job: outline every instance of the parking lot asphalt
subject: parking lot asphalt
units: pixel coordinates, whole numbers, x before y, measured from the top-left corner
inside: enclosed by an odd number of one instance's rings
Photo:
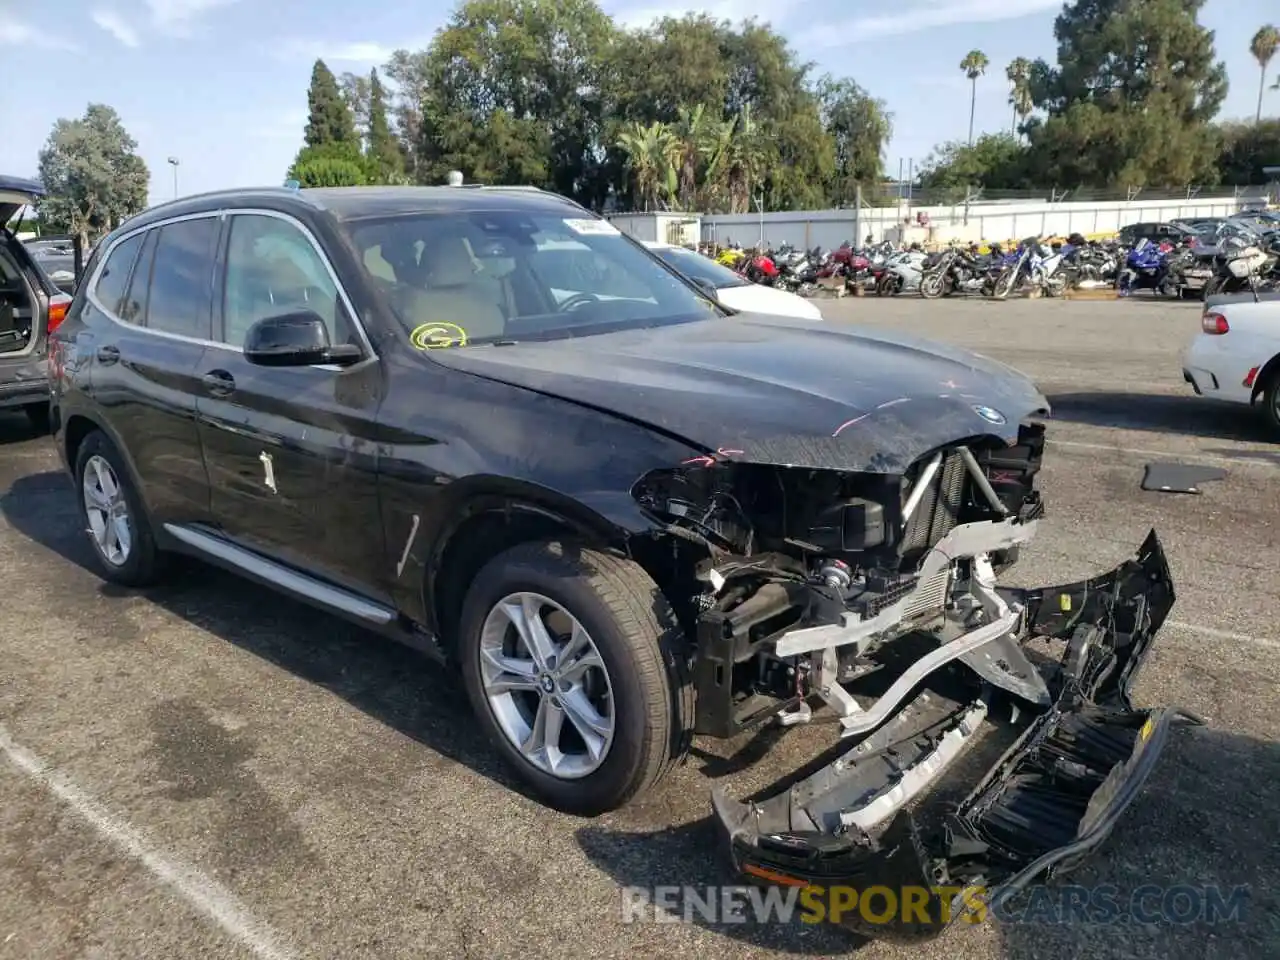
[[[726,776],[741,797],[799,766],[829,742],[830,727],[796,728],[729,743],[699,742],[692,760],[642,804],[590,822],[553,813],[520,795],[480,737],[451,678],[413,654],[232,577],[193,564],[146,596],[108,588],[91,573],[71,491],[46,438],[32,437],[21,417],[0,416],[0,555],[4,603],[0,626],[0,959],[203,958],[635,957],[642,956],[940,958],[1242,958],[1280,955],[1280,696],[1280,576],[1280,449],[1248,413],[1195,398],[1180,378],[1179,353],[1199,325],[1195,304],[937,301],[860,299],[825,302],[827,319],[893,326],[957,342],[1023,369],[1039,382],[1056,411],[1041,485],[1050,515],[1013,574],[1021,584],[1061,582],[1108,569],[1132,554],[1153,526],[1165,541],[1179,598],[1135,691],[1139,703],[1180,705],[1207,716],[1208,727],[1177,729],[1155,776],[1098,856],[1065,880],[1080,885],[1112,884],[1122,897],[1148,883],[1251,888],[1239,919],[1224,923],[984,924],[958,926],[923,947],[859,942],[837,932],[800,925],[621,922],[621,886],[725,884],[707,819],[709,788]],[[1198,496],[1141,492],[1143,464],[1174,459],[1226,470]]]

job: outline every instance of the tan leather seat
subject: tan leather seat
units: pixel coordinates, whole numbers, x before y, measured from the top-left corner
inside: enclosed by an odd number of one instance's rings
[[[438,323],[452,324],[462,329],[469,340],[500,337],[505,333],[506,321],[500,302],[502,292],[500,283],[482,272],[460,237],[439,237],[428,241],[419,260],[411,271],[393,262],[398,282],[388,286],[388,292],[405,321],[414,327]]]

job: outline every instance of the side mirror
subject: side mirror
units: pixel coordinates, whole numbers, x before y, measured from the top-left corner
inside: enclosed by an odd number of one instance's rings
[[[348,365],[357,362],[363,355],[359,347],[349,344],[331,345],[327,328],[322,319],[312,311],[305,310],[262,319],[253,325],[247,333],[244,345],[245,358],[252,364],[274,367],[294,367],[331,364]]]

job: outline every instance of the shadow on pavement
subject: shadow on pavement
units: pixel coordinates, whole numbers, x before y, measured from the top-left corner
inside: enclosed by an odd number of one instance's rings
[[[1098,853],[1074,871],[1038,883],[1010,902],[1003,919],[988,919],[999,939],[1001,955],[1011,960],[1044,960],[1087,956],[1094,960],[1160,957],[1170,960],[1202,960],[1210,943],[1214,957],[1280,957],[1280,903],[1273,879],[1280,875],[1280,847],[1274,839],[1280,831],[1280,745],[1206,728],[1181,727],[1173,736],[1150,783]],[[578,830],[579,843],[590,860],[623,887],[651,888],[737,884],[717,852],[712,822],[708,819],[671,830],[634,834],[589,826]],[[730,940],[791,954],[827,955],[854,952],[869,942],[838,929],[801,923],[721,922],[703,917],[692,899],[686,908],[674,893],[670,903],[681,916]],[[942,951],[923,950],[928,956],[970,956],[962,938],[980,935],[961,921],[945,932]],[[638,914],[652,922],[654,907]],[[625,915],[624,896],[618,908]]]
[[[523,791],[474,723],[460,678],[417,652],[234,575],[195,561],[179,561],[165,584],[141,592],[124,589],[97,580],[91,548],[79,524],[71,483],[64,473],[51,471],[16,477],[8,491],[0,494],[0,514],[16,532],[94,575],[94,593],[109,597],[142,596],[178,617],[345,699],[364,713],[512,790]],[[134,629],[123,611],[118,618],[100,604],[89,604],[99,621],[94,626],[110,637],[117,624],[122,637]]]
[[[46,435],[45,431],[37,430],[23,411],[19,410],[0,410],[0,448],[10,445],[34,440]]]
[[[1053,419],[1102,427],[1150,431],[1213,439],[1252,442],[1272,442],[1261,416],[1253,410],[1240,405],[1196,397],[1190,393],[1186,396],[1108,392],[1050,393],[1047,398],[1051,403]]]

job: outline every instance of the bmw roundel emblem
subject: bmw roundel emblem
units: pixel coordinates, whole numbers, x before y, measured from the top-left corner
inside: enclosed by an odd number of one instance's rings
[[[972,408],[977,415],[988,422],[997,425],[1001,425],[1006,423],[1006,417],[999,411],[991,407],[982,405],[974,405]]]

